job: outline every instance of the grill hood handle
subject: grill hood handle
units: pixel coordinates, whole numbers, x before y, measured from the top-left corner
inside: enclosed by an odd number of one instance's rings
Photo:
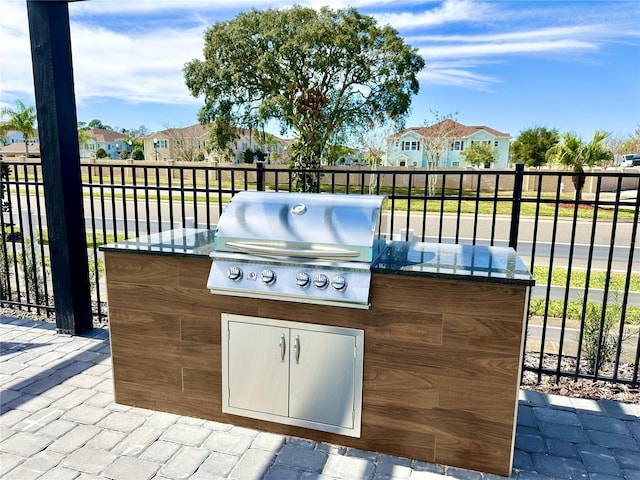
[[[225,242],[225,246],[237,250],[249,253],[277,256],[290,256],[308,258],[351,258],[360,256],[359,252],[353,250],[339,249],[301,249],[280,247],[258,243],[234,242]]]

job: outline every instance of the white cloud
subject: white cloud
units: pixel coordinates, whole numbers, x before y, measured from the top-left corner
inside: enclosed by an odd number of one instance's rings
[[[72,16],[82,16],[90,14],[99,15],[156,15],[169,12],[176,13],[223,11],[236,12],[240,10],[249,10],[253,8],[261,9],[268,8],[277,8],[291,4],[291,1],[281,0],[266,1],[244,0],[235,0],[231,2],[216,2],[209,0],[188,0],[184,1],[164,0],[92,0],[70,4],[70,12]]]
[[[405,30],[438,26],[455,23],[468,22],[480,22],[487,18],[493,18],[495,14],[495,8],[489,4],[470,0],[445,0],[441,6],[418,13],[414,12],[392,13],[381,13],[374,15],[380,24],[388,24],[399,30]]]
[[[379,12],[374,15],[380,24],[389,24],[401,31],[416,33],[405,37],[407,43],[416,46],[427,62],[427,67],[420,75],[421,81],[477,89],[486,89],[503,80],[486,73],[486,63],[503,63],[520,55],[555,54],[572,55],[600,49],[605,42],[624,41],[638,37],[638,30],[628,28],[634,21],[622,17],[617,4],[607,9],[607,17],[593,13],[575,18],[568,15],[578,7],[558,7],[556,3],[539,3],[533,11],[519,8],[517,2],[496,2],[469,0],[446,0],[442,2],[379,0],[308,0],[297,3],[318,8],[325,5],[335,9],[349,7],[375,9]],[[202,55],[203,33],[215,20],[234,17],[239,11],[254,8],[278,8],[293,5],[289,0],[264,1],[240,0],[229,3],[194,0],[179,2],[172,0],[92,0],[70,3],[71,27],[76,97],[78,103],[110,98],[133,103],[198,104],[202,101],[191,97],[185,84],[182,69],[185,63]],[[3,0],[0,31],[0,102],[12,105],[15,99],[34,96],[26,5],[25,0]],[[461,33],[468,24],[468,33]],[[125,23],[113,22],[114,17]]]
[[[194,58],[202,56],[202,28],[195,28],[188,30],[179,30],[166,27],[154,31],[123,33],[78,24],[72,31],[72,37],[76,91],[78,102],[94,97],[109,97],[128,100],[133,103],[149,101],[161,103],[188,103],[196,100],[191,97],[185,84],[182,72],[183,65]]]
[[[489,85],[499,83],[499,80],[494,77],[484,75],[480,75],[469,70],[447,66],[438,66],[433,68],[428,68],[422,71],[418,76],[420,81],[433,85],[457,86],[459,87],[477,90],[489,90]]]
[[[3,4],[0,19],[0,97],[3,103],[15,104],[15,99],[19,99],[22,94],[33,95],[33,84],[30,60],[31,56],[26,8],[26,2],[20,2],[16,0],[10,0]]]
[[[552,41],[528,42],[496,43],[487,43],[468,45],[444,45],[425,47],[421,48],[420,52],[427,61],[431,59],[454,58],[464,58],[520,54],[524,53],[565,52],[576,52],[582,50],[598,48],[592,43],[576,40],[554,40]]]

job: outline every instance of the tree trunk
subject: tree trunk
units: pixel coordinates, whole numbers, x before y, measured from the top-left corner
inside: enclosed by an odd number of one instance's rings
[[[574,186],[575,190],[575,201],[582,201],[582,190],[585,184],[586,179],[584,173],[577,173],[572,176],[572,182]]]

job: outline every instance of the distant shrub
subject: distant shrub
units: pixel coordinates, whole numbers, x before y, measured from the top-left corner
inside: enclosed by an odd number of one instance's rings
[[[613,326],[619,323],[622,310],[620,300],[616,294],[612,302],[607,304],[603,319],[603,305],[588,301],[585,307],[583,326],[583,354],[589,368],[590,373],[594,373],[598,369],[605,363],[613,360],[617,346],[617,338],[612,332]]]
[[[100,148],[96,151],[95,155],[97,159],[101,159],[109,157],[109,156],[105,150],[104,148]]]
[[[132,159],[137,160],[144,160],[145,157],[142,149],[136,148],[132,153]]]
[[[247,149],[244,153],[244,162],[247,163],[254,163],[254,161],[260,161],[264,162],[265,160],[265,153],[258,149],[256,150]]]

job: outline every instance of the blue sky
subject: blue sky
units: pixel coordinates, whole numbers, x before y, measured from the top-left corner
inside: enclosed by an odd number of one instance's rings
[[[521,130],[537,126],[575,132],[588,140],[598,128],[623,138],[640,128],[640,1],[507,1],[451,0],[427,2],[410,0],[280,1],[261,2],[237,0],[220,5],[212,0],[89,0],[69,4],[78,120],[87,122],[95,118],[113,127],[136,128],[143,124],[151,131],[197,124],[197,113],[204,100],[191,97],[185,85],[181,69],[188,60],[202,57],[204,31],[218,21],[228,20],[251,8],[284,8],[296,3],[317,8],[325,5],[335,9],[352,6],[397,29],[407,44],[417,48],[426,61],[426,67],[420,74],[420,92],[413,100],[407,127],[433,121],[432,110],[443,116],[455,113],[457,120],[466,125],[485,125],[516,137]],[[16,100],[35,105],[25,0],[2,0],[0,27],[0,106],[14,107]]]

